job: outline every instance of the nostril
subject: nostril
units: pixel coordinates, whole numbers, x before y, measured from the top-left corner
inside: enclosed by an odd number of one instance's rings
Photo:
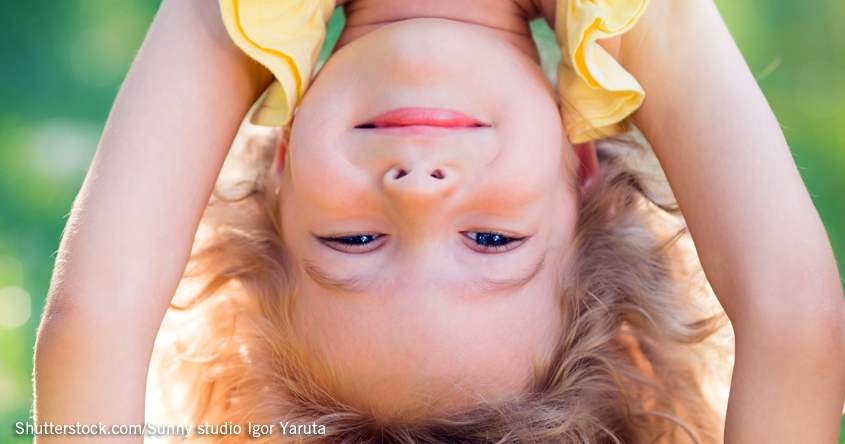
[[[394,180],[399,179],[407,175],[408,173],[404,170],[400,170],[402,169],[398,170],[394,178]]]
[[[441,181],[444,177],[444,176],[440,170],[435,170],[434,172],[430,173],[430,176],[436,179],[441,179]]]

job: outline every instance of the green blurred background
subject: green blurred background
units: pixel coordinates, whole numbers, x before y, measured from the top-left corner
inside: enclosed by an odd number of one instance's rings
[[[0,0],[0,223],[0,443],[30,441],[13,435],[13,423],[29,419],[31,404],[32,348],[60,237],[67,215],[92,157],[112,101],[161,0]],[[845,0],[821,0],[801,3],[789,0],[716,0],[724,18],[781,123],[807,185],[824,222],[840,262],[845,255],[845,115]],[[338,14],[330,32],[336,36],[342,17]]]

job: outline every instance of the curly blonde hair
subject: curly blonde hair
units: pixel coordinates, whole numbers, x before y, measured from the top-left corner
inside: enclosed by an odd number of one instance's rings
[[[214,437],[218,441],[374,444],[521,443],[720,443],[723,420],[703,388],[722,358],[713,335],[726,324],[725,316],[707,288],[678,211],[669,199],[656,199],[656,185],[664,182],[649,150],[630,135],[599,141],[596,145],[603,178],[581,195],[572,262],[560,283],[560,315],[563,320],[556,352],[536,368],[533,388],[518,398],[475,405],[460,414],[417,421],[385,420],[338,402],[323,383],[326,369],[297,341],[290,315],[294,308],[296,283],[282,240],[278,196],[266,180],[279,133],[250,138],[243,153],[248,179],[221,184],[208,206],[189,266],[157,341],[148,408],[171,413],[165,417],[185,423],[235,424],[288,422],[325,425],[326,435],[275,435],[252,439],[244,434]]]

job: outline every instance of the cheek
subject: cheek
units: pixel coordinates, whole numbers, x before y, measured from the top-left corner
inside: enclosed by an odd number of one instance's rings
[[[291,206],[306,219],[328,219],[354,216],[360,209],[371,207],[378,197],[372,188],[372,178],[366,175],[364,171],[356,168],[348,162],[339,154],[340,147],[331,146],[329,141],[323,144],[317,142],[293,146],[289,166],[289,172],[285,186],[289,189],[284,198],[293,203]]]
[[[548,211],[548,220],[553,224],[549,230],[550,234],[549,247],[560,250],[560,254],[565,255],[569,252],[578,220],[580,208],[579,205],[579,192],[573,184],[571,177],[563,177],[559,182],[554,192],[549,194]]]
[[[301,214],[298,210],[295,197],[289,185],[284,182],[280,191],[280,218],[282,238],[285,247],[292,256],[301,256],[306,238],[307,232],[302,225]]]
[[[562,133],[554,129],[545,130],[535,122],[525,122],[521,117],[513,119],[512,123],[502,129],[502,137],[503,151],[506,157],[502,158],[501,167],[495,177],[490,177],[490,185],[498,188],[503,195],[512,194],[515,200],[519,195],[526,201],[546,200],[562,183],[571,184],[572,165],[565,153],[571,149],[562,137]],[[548,122],[553,125],[560,123]]]

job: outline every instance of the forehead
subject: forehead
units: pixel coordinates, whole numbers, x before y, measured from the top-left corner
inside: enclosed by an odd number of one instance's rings
[[[309,347],[331,365],[328,384],[338,390],[337,397],[350,404],[380,414],[386,411],[399,411],[401,407],[436,402],[459,406],[466,402],[520,394],[529,386],[536,367],[555,345],[560,322],[559,313],[558,269],[549,262],[529,265],[527,271],[531,281],[496,293],[468,293],[449,276],[421,273],[409,277],[393,274],[376,276],[385,286],[365,294],[330,291],[313,284],[307,275],[297,296],[295,319]],[[532,274],[538,264],[539,272]]]

